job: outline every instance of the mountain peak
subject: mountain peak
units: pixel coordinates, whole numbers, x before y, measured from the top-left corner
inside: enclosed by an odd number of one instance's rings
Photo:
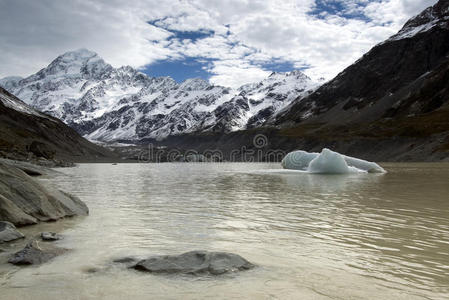
[[[38,74],[39,76],[43,77],[51,75],[77,75],[82,74],[90,76],[90,75],[94,76],[96,73],[101,72],[106,68],[109,68],[110,66],[104,62],[104,60],[96,53],[85,48],[81,48],[73,51],[69,51],[59,56],[49,64],[46,68],[41,70]]]
[[[288,72],[287,71],[286,76],[293,76],[299,79],[302,78],[300,79],[310,80],[310,78],[305,74],[301,71],[299,70],[294,70],[290,72]]]
[[[284,77],[288,77],[293,76],[299,79],[300,78],[309,79],[310,81],[310,78],[301,71],[299,70],[291,70],[293,71],[285,72],[272,72],[268,77],[268,78],[279,77],[277,76]]]
[[[433,6],[429,7],[422,12],[418,15],[409,20],[398,33],[392,36],[389,40],[398,40],[406,38],[410,38],[420,33],[428,31],[436,26],[444,28],[449,29],[449,1],[445,0],[441,0]]]
[[[74,59],[72,60],[79,59],[88,59],[93,57],[98,56],[98,54],[85,48],[82,48],[66,52],[63,54],[58,57],[60,57],[68,59]]]
[[[179,89],[184,90],[194,91],[197,90],[203,90],[211,86],[210,85],[207,81],[206,81],[200,78],[191,78],[184,81],[183,81],[179,87]]]

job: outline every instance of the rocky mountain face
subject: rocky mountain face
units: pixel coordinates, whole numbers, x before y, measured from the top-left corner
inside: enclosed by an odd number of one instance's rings
[[[266,79],[258,83],[245,85],[236,90],[220,86],[214,86],[201,79],[189,79],[179,84],[169,77],[150,77],[128,66],[115,68],[108,64],[95,53],[84,49],[66,53],[53,60],[49,66],[26,78],[8,77],[0,80],[0,85],[33,107],[60,119],[89,139],[101,141],[156,139],[162,139],[169,136],[187,133],[212,132],[222,133],[259,126],[294,99],[307,95],[318,85],[299,71],[284,73],[273,73]]]
[[[287,127],[306,122],[323,123],[330,125],[373,122],[380,119],[409,117],[421,115],[435,111],[443,107],[448,101],[447,78],[447,68],[449,61],[449,1],[439,1],[435,6],[427,8],[420,14],[408,21],[398,33],[372,49],[360,59],[342,72],[335,78],[322,86],[309,96],[300,98],[293,101],[289,108],[270,120],[268,123]]]
[[[114,154],[84,139],[74,130],[59,120],[55,118],[40,112],[32,108],[7,91],[0,87],[0,157],[4,157],[21,160],[29,160],[34,161],[51,166],[56,162],[96,160],[101,161],[102,159],[109,160],[117,159]]]

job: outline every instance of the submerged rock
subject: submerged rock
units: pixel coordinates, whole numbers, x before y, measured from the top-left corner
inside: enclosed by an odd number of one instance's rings
[[[83,268],[84,273],[90,274],[94,274],[100,272],[101,270],[101,269],[94,267],[88,267],[84,269]]]
[[[134,267],[141,259],[134,257],[125,257],[123,258],[114,259],[112,263],[124,265],[125,267],[130,268]]]
[[[52,232],[42,232],[41,235],[41,239],[44,241],[52,241],[61,240],[63,237],[60,235],[56,233]]]
[[[84,215],[88,215],[88,207],[78,198],[62,191],[56,190],[37,181],[20,169],[16,167],[0,161],[0,220],[4,220],[20,226],[25,225],[35,224],[40,221],[53,221],[67,216]]]
[[[123,257],[125,258],[121,258],[113,260],[114,263],[117,263],[128,264],[136,263],[140,260],[134,257]]]
[[[40,243],[36,240],[33,240],[25,246],[25,248],[15,253],[8,261],[9,263],[17,265],[28,265],[41,264],[46,262],[54,258],[67,252],[69,249],[60,248],[48,243]]]
[[[207,274],[218,275],[226,273],[247,270],[252,268],[255,266],[237,254],[222,252],[192,251],[179,255],[174,255],[154,256],[140,261],[131,268],[137,269],[136,270],[153,273],[178,274],[194,274],[192,275]]]
[[[0,221],[0,244],[2,243],[24,238],[24,235],[16,229],[16,228],[12,223],[4,221]]]
[[[283,168],[288,169],[298,170],[310,173],[331,174],[358,173],[356,172],[373,173],[386,173],[386,171],[376,163],[363,160],[352,157],[346,156],[328,149],[324,148],[321,153],[311,153],[299,150],[288,153],[281,162]]]

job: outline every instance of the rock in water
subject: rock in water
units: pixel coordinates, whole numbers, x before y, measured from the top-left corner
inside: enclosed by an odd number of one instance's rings
[[[40,221],[50,221],[59,219],[66,216],[83,215],[88,215],[88,207],[78,198],[62,191],[55,190],[50,187],[44,185],[40,182],[35,180],[20,169],[10,165],[0,162],[0,220],[8,221],[16,225],[26,225],[35,224]]]
[[[24,238],[24,235],[16,229],[16,228],[12,223],[4,221],[0,221],[0,243],[2,243]]]
[[[179,255],[173,255],[155,256],[139,261],[133,268],[137,270],[153,273],[178,274],[191,274],[195,275],[204,274],[220,275],[221,274],[251,269],[255,266],[240,256],[235,254],[223,252],[192,251]]]
[[[52,232],[42,232],[41,235],[41,239],[44,241],[52,241],[61,240],[62,238],[62,236],[56,233]]]
[[[9,263],[17,265],[26,265],[41,264],[46,262],[58,256],[63,254],[69,250],[57,247],[47,243],[39,243],[36,239],[27,244],[25,248],[15,253],[8,261]]]

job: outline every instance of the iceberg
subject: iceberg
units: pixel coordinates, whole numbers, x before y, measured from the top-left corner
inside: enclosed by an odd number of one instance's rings
[[[321,153],[312,152],[312,153],[300,150],[288,153],[281,162],[283,168],[287,169],[304,171],[309,173],[330,174],[362,173],[386,173],[386,171],[376,163],[348,156],[343,155],[337,152],[332,151],[326,148],[324,148]]]

